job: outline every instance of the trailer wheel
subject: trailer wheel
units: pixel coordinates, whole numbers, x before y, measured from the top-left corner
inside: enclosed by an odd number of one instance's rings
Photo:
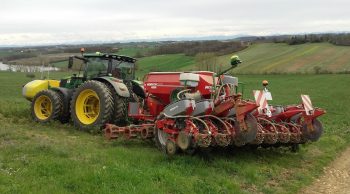
[[[312,120],[313,130],[308,128],[307,124],[303,124],[302,130],[302,134],[304,137],[304,138],[313,142],[317,141],[321,136],[323,132],[323,126],[321,122],[317,119],[313,119],[315,120]]]
[[[79,129],[84,130],[90,130],[101,129],[105,123],[109,121],[112,115],[113,107],[113,99],[110,91],[106,85],[100,82],[93,80],[91,80],[84,83],[74,92],[71,103],[71,116],[74,123]]]
[[[156,128],[155,133],[155,142],[159,150],[160,149],[162,151],[166,151],[166,143],[168,139],[168,134],[163,131],[163,130]]]
[[[31,105],[31,109],[32,117],[33,117],[35,121],[43,123],[59,119],[63,112],[63,104],[61,96],[56,92],[52,90],[43,90],[36,94],[33,100]]]

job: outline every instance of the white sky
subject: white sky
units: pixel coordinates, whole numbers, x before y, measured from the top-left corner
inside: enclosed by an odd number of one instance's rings
[[[136,39],[151,39],[175,37],[192,37],[219,35],[234,35],[238,34],[255,35],[284,34],[289,33],[326,32],[350,31],[350,0],[333,0],[329,1],[319,0],[196,0],[175,0],[169,1],[161,0],[49,0],[0,0],[0,45],[47,44],[62,43],[80,41],[122,41]]]

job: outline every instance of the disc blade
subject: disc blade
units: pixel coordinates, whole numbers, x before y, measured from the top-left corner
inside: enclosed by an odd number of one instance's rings
[[[245,119],[246,124],[247,128],[246,130],[240,128],[239,124],[237,121],[235,124],[235,133],[236,131],[235,138],[235,144],[241,145],[241,144],[243,145],[250,142],[254,141],[256,137],[258,128],[257,124],[257,120],[250,114],[248,114]]]
[[[191,143],[191,138],[186,132],[182,131],[180,132],[179,133],[177,139],[177,143],[179,147],[183,150],[187,150],[190,147]]]

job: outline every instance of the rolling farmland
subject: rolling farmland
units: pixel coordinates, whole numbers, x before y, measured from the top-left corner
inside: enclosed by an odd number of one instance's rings
[[[336,46],[326,43],[314,43],[298,45],[289,45],[281,43],[262,43],[260,44],[255,44],[244,50],[236,53],[245,62],[233,71],[234,73],[245,74],[267,74],[306,73],[322,73],[329,73],[350,72],[350,47],[342,46]],[[219,63],[223,64],[227,64],[231,55],[227,55],[219,57]]]
[[[42,124],[35,123],[30,117],[29,102],[21,96],[21,87],[30,80],[25,73],[0,72],[0,121],[1,125],[0,136],[0,193],[25,193],[29,191],[36,193],[113,193],[179,193],[296,193],[304,186],[310,184],[337,155],[349,145],[349,112],[347,108],[350,104],[346,97],[350,94],[340,83],[350,83],[349,76],[336,74],[318,75],[261,75],[271,73],[278,73],[276,69],[281,69],[280,73],[293,74],[313,73],[315,65],[335,73],[349,67],[346,53],[349,48],[323,44],[309,44],[293,46],[266,43],[254,45],[238,54],[244,62],[233,73],[252,73],[248,75],[238,75],[240,81],[245,82],[244,97],[252,99],[252,90],[261,88],[261,80],[266,79],[270,82],[269,88],[273,95],[273,104],[293,104],[300,103],[300,93],[310,94],[314,105],[327,109],[327,114],[320,118],[326,129],[320,141],[302,146],[299,153],[292,153],[287,149],[228,149],[229,154],[214,150],[211,154],[201,153],[194,156],[182,155],[169,158],[157,149],[152,142],[136,141],[127,142],[123,140],[107,141],[99,134],[92,134],[76,130],[72,124],[63,125],[57,122]],[[141,76],[150,71],[173,71],[194,69],[194,58],[180,54],[161,55],[139,58],[137,76]],[[66,72],[52,72],[49,77],[58,79],[69,74]],[[218,57],[218,61],[224,64],[228,63],[230,55]],[[335,53],[338,57],[328,54],[327,51]],[[41,76],[37,72],[36,79]]]

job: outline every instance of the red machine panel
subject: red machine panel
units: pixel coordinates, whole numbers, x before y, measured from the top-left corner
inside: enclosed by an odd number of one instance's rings
[[[182,72],[153,72],[146,75],[144,80],[144,84],[145,92],[152,95],[157,97],[166,104],[170,103],[170,96],[173,90],[180,88],[185,88],[181,85],[179,77]],[[202,97],[207,99],[210,98],[211,93],[213,84],[213,79],[217,80],[218,79],[213,77],[214,72],[200,71],[190,73],[199,74],[200,80],[199,78],[199,83],[197,87],[193,88],[193,92],[199,91]]]

